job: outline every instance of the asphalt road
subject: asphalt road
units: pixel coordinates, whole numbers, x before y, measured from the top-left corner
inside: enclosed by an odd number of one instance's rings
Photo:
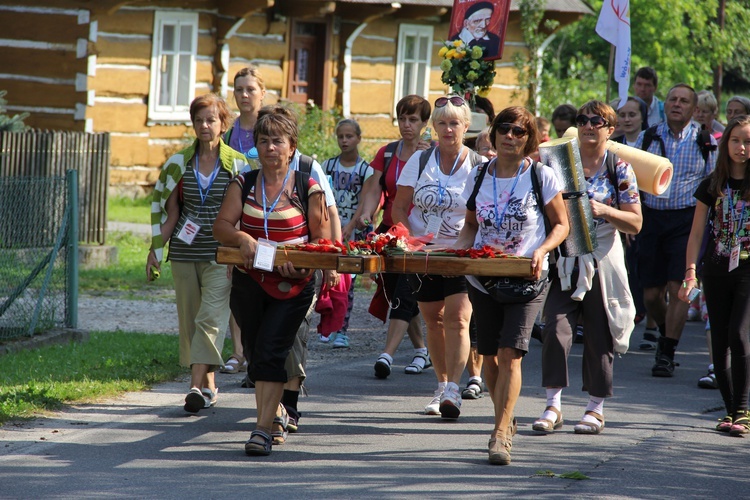
[[[149,391],[95,404],[76,406],[53,416],[17,426],[0,427],[0,498],[269,498],[275,494],[288,498],[389,498],[412,497],[451,498],[557,497],[562,498],[716,498],[747,497],[750,490],[750,439],[734,438],[712,431],[716,419],[724,415],[718,391],[697,388],[696,382],[708,365],[702,323],[688,323],[678,355],[675,378],[655,379],[649,374],[654,355],[635,350],[615,361],[615,396],[605,404],[606,427],[600,436],[574,435],[573,424],[581,417],[587,397],[580,391],[580,345],[574,346],[571,358],[573,388],[563,392],[564,428],[551,435],[536,435],[530,428],[545,406],[540,369],[540,344],[533,340],[531,352],[525,357],[523,391],[516,410],[520,424],[509,466],[489,466],[486,449],[492,418],[490,398],[464,402],[460,419],[454,423],[421,414],[436,384],[431,369],[420,375],[405,375],[398,365],[388,380],[375,379],[371,368],[375,355],[327,365],[312,364],[307,385],[310,395],[300,399],[300,430],[268,457],[247,457],[242,446],[254,426],[254,397],[239,387],[240,375],[220,375],[219,404],[192,417],[181,409],[187,385],[184,381],[160,385]],[[543,475],[542,470],[557,474],[579,472],[590,479],[578,480]],[[408,357],[405,343],[396,360]],[[636,346],[642,328],[637,329],[631,344]]]

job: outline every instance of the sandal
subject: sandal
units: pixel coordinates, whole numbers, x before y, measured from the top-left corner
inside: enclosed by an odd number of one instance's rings
[[[377,360],[374,366],[375,376],[380,379],[384,379],[388,377],[391,373],[391,364],[389,360],[382,354]]]
[[[733,420],[731,416],[727,415],[722,419],[720,419],[718,424],[716,425],[715,429],[720,432],[730,432],[732,426]]]
[[[581,420],[575,425],[574,429],[574,433],[579,434],[600,434],[605,426],[605,422],[603,416],[596,413],[592,411],[586,411],[584,415],[590,415],[596,419],[598,423],[595,423]]]
[[[204,408],[210,408],[216,405],[218,396],[219,389],[217,387],[214,392],[207,388],[202,388],[201,391],[202,395],[204,396],[205,402]]]
[[[200,388],[192,388],[186,396],[185,401],[184,410],[190,413],[196,413],[200,410],[206,408],[206,399],[202,392]]]
[[[279,402],[279,409],[280,415],[275,416],[273,422],[271,435],[273,439],[273,445],[279,445],[284,444],[286,439],[288,436],[288,431],[289,417],[285,407]]]
[[[465,389],[461,392],[462,399],[478,399],[483,397],[482,390],[481,386],[475,380],[471,380],[467,385]]]
[[[406,374],[420,374],[423,370],[428,368],[432,366],[432,364],[428,354],[416,353],[413,358],[411,363],[403,369]]]
[[[234,354],[232,354],[226,362],[220,369],[221,373],[231,374],[235,374],[241,372],[246,372],[248,364],[244,357]]]
[[[488,443],[489,463],[493,465],[509,465],[511,462],[511,458],[510,454],[512,447],[512,438],[506,438],[505,442],[499,444],[498,438],[491,438]]]
[[[742,411],[735,414],[735,417],[729,432],[730,436],[738,437],[742,437],[746,434],[750,433],[750,411]]]
[[[250,437],[245,444],[245,454],[252,456],[266,456],[270,455],[272,448],[272,437],[266,432],[257,429],[251,432]]]
[[[561,413],[558,409],[552,406],[547,406],[544,412],[551,411],[556,414],[556,419],[554,422],[548,419],[542,418],[537,419],[533,424],[532,428],[534,431],[546,433],[551,433],[559,429],[563,426],[564,421]]]

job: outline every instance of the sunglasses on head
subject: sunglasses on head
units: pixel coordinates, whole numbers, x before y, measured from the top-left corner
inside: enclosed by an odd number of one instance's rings
[[[463,106],[466,102],[462,97],[458,96],[453,96],[449,97],[442,97],[438,98],[435,102],[435,107],[440,108],[446,106],[450,102],[454,106],[458,107]]]
[[[601,128],[610,124],[603,117],[596,115],[591,117],[581,114],[576,117],[576,122],[577,126],[582,127],[590,122],[593,128]]]
[[[515,138],[522,138],[527,134],[527,130],[522,127],[515,125],[511,123],[501,123],[496,126],[496,130],[502,135],[506,135],[510,130]]]

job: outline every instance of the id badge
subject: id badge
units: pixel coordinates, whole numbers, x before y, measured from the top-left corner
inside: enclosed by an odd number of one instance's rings
[[[739,266],[740,254],[740,248],[741,248],[739,244],[731,246],[728,270],[730,272],[735,269]]]
[[[443,221],[441,217],[434,215],[428,216],[426,231],[427,234],[433,234],[436,238],[438,235]]]
[[[262,238],[258,240],[258,244],[254,258],[253,267],[260,270],[271,272],[274,270],[275,255],[277,246],[276,242]]]
[[[666,199],[670,198],[671,190],[674,183],[672,183],[674,182],[670,183],[668,187],[665,191],[665,192],[657,196],[658,199]]]
[[[191,245],[200,229],[200,226],[193,221],[191,219],[187,218],[183,226],[179,232],[177,238],[189,245]]]

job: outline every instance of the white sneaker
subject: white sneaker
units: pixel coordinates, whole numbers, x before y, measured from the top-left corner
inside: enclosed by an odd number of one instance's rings
[[[319,341],[326,344],[329,343],[330,339],[330,336],[319,335]]]
[[[447,419],[456,419],[460,416],[461,398],[458,386],[453,383],[449,383],[440,399],[439,410],[442,418]]]
[[[434,391],[434,395],[429,404],[425,408],[424,413],[427,415],[440,415],[440,409],[441,399],[444,393],[443,388],[439,388]]]

